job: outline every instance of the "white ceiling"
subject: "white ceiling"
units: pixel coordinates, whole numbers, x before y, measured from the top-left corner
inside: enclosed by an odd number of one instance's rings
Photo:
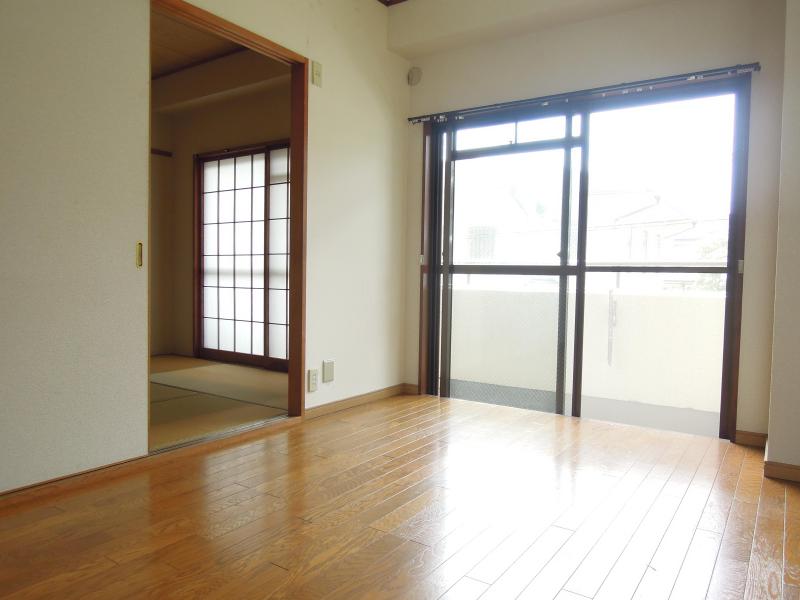
[[[516,35],[663,2],[667,0],[409,0],[391,7],[389,11],[389,49],[409,58],[412,58],[472,43]]]

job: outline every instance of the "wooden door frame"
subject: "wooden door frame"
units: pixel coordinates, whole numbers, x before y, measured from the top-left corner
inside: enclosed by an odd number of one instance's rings
[[[287,65],[291,68],[291,111],[290,145],[290,168],[292,175],[290,186],[290,263],[289,284],[290,290],[289,307],[291,317],[289,327],[288,413],[291,418],[303,416],[305,409],[305,331],[306,317],[305,294],[306,244],[306,195],[308,112],[308,59],[297,53],[183,0],[151,0],[151,10],[201,30],[236,43],[262,55]]]

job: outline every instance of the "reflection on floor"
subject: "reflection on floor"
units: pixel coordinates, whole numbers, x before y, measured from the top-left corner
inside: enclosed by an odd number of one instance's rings
[[[581,405],[581,417],[699,435],[717,436],[719,432],[720,416],[719,412],[704,411],[683,407],[664,406],[638,402],[584,396]],[[556,397],[555,392],[452,379],[450,383],[450,397],[546,412],[556,412]]]
[[[266,371],[250,367],[226,364],[180,356],[151,356],[150,409],[150,451],[157,450],[216,434],[248,427],[270,419],[286,415],[288,383],[286,374]]]

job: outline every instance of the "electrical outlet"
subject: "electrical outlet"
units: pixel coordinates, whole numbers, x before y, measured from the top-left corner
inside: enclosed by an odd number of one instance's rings
[[[322,382],[326,383],[330,382],[334,380],[334,360],[325,360],[322,364]]]
[[[318,369],[309,369],[308,374],[308,391],[313,392],[317,390],[318,386]]]

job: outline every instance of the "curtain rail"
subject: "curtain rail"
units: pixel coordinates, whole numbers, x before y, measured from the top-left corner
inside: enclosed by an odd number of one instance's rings
[[[511,109],[542,107],[560,103],[567,104],[571,101],[583,100],[651,91],[658,89],[701,81],[716,80],[747,75],[761,70],[760,64],[756,62],[727,67],[694,72],[664,77],[593,88],[578,91],[494,104],[471,108],[417,116],[407,119],[412,124],[427,122],[446,122]]]

